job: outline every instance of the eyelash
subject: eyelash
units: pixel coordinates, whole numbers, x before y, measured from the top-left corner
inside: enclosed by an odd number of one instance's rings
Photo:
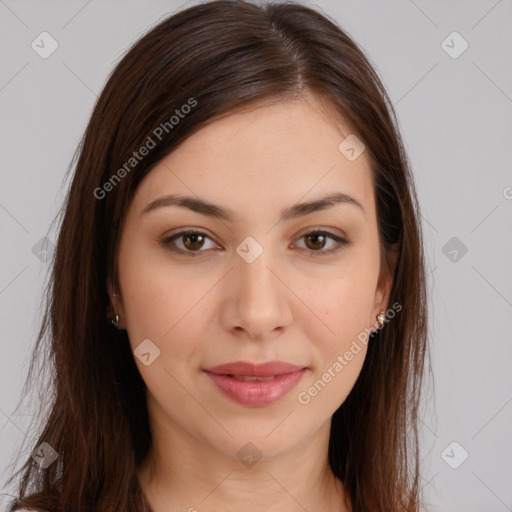
[[[325,251],[321,250],[315,251],[305,249],[309,256],[326,256],[334,254],[343,249],[352,243],[351,241],[338,236],[331,232],[324,230],[316,229],[302,235],[299,240],[308,236],[323,235],[333,240],[338,244],[336,248]],[[198,230],[185,230],[165,238],[161,241],[161,245],[172,252],[177,254],[195,257],[199,256],[199,253],[208,252],[205,250],[192,251],[188,250],[183,250],[176,247],[174,240],[186,235],[195,234],[211,239],[206,233]]]

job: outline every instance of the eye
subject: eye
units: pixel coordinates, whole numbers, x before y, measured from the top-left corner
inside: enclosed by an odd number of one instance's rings
[[[175,253],[195,257],[199,253],[206,252],[204,248],[206,240],[211,240],[213,247],[210,248],[220,247],[212,241],[210,237],[203,232],[196,230],[184,230],[162,240],[161,245]],[[352,242],[328,231],[316,229],[303,235],[299,239],[305,238],[308,241],[306,249],[309,255],[319,256],[332,254],[346,247]],[[332,246],[329,250],[322,250],[329,239],[333,241]],[[177,240],[181,242],[182,247],[179,247]]]
[[[175,234],[162,240],[161,244],[172,252],[180,254],[186,254],[189,256],[197,256],[196,253],[205,252],[204,250],[200,250],[204,246],[206,238],[211,240],[209,236],[202,232],[194,230],[186,230]],[[178,247],[175,241],[180,240],[183,248]],[[212,244],[216,247],[219,247],[215,244]]]
[[[350,244],[351,241],[338,236],[331,232],[317,229],[309,232],[301,236],[300,239],[304,238],[306,241],[306,249],[311,249],[307,251],[309,255],[316,255],[320,256],[329,255],[337,252]],[[330,249],[326,250],[322,250],[329,239],[333,242]]]

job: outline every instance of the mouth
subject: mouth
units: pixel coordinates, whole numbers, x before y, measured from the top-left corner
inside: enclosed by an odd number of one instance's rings
[[[298,383],[306,371],[305,367],[279,361],[274,361],[258,365],[239,361],[234,363],[208,368],[203,370],[213,382],[222,394],[239,404],[247,406],[264,406],[278,401],[293,389]]]

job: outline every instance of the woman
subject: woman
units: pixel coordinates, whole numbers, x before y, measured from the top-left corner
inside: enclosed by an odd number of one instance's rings
[[[163,20],[132,47],[113,71],[95,107],[77,154],[73,180],[64,208],[48,296],[47,312],[33,357],[51,369],[52,402],[31,456],[21,469],[19,496],[10,509],[86,512],[194,510],[307,511],[419,511],[421,499],[419,489],[418,409],[427,343],[427,313],[422,239],[414,184],[391,103],[379,79],[360,49],[334,22],[311,8],[292,3],[257,5],[242,1],[214,1],[193,6]]]

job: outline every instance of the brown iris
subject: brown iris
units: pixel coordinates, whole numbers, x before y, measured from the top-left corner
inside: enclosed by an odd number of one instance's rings
[[[182,234],[183,241],[184,239],[184,244],[186,248],[193,251],[194,250],[200,249],[204,243],[204,237],[202,234],[196,233],[188,233],[183,235]],[[189,242],[188,244],[187,240],[191,240],[190,244]]]
[[[322,249],[326,239],[325,235],[321,233],[316,233],[314,234],[308,235],[305,237],[306,241],[306,244],[310,249],[315,250]],[[307,241],[313,239],[313,243],[314,247],[309,247]],[[317,245],[319,244],[320,246]]]

